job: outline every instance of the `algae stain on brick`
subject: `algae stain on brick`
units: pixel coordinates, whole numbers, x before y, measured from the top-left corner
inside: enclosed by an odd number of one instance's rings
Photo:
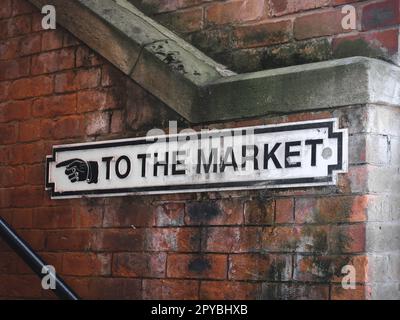
[[[205,223],[210,220],[220,215],[222,212],[220,208],[217,204],[216,202],[195,202],[188,204],[187,209],[190,220],[196,223]]]
[[[190,261],[188,267],[189,271],[196,273],[201,273],[211,269],[211,265],[209,261],[206,258],[202,257],[198,257],[200,258],[195,258]]]

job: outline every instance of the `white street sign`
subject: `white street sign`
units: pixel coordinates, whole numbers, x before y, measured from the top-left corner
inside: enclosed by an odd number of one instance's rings
[[[338,129],[338,119],[320,120],[273,125],[197,132],[193,133],[77,144],[54,146],[52,156],[47,156],[46,175],[46,189],[50,190],[52,198],[72,198],[86,196],[113,196],[133,194],[158,194],[249,189],[284,188],[336,185],[337,174],[348,171],[348,129]]]

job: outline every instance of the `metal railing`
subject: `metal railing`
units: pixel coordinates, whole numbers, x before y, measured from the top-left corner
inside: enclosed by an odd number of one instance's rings
[[[48,270],[47,276],[50,276],[55,282],[55,287],[54,292],[60,299],[67,300],[80,300],[77,296],[66,284],[62,279],[47,268],[47,265],[39,255],[35,253],[33,249],[22,239],[18,236],[14,230],[8,225],[4,219],[0,218],[0,237],[23,259],[36,275],[38,275],[41,279],[43,276],[43,270]]]

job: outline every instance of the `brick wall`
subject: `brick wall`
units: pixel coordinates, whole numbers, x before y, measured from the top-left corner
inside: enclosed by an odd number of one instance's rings
[[[220,62],[239,72],[246,72],[352,56],[364,56],[377,57],[399,63],[399,35],[400,13],[399,0],[227,0],[128,0],[148,13],[155,19],[183,36],[190,42]],[[357,17],[357,30],[344,30],[341,23],[344,16],[341,9],[348,4],[355,6]]]
[[[352,106],[330,111],[301,113],[290,115],[207,125],[211,128],[219,128],[287,122],[334,117],[340,118],[341,126],[350,127],[350,171],[341,177],[338,186],[274,191],[253,191],[71,200],[50,200],[44,189],[44,160],[53,145],[77,142],[141,136],[151,127],[166,128],[169,120],[177,120],[181,127],[190,126],[164,105],[131,81],[59,26],[56,31],[41,31],[40,14],[24,0],[1,0],[0,25],[0,213],[66,280],[82,298],[169,299],[369,299],[375,285],[383,282],[398,286],[398,279],[371,277],[371,266],[390,258],[385,248],[374,248],[374,254],[368,251],[367,235],[383,225],[371,224],[370,217],[377,217],[378,223],[390,220],[389,228],[399,221],[396,206],[389,210],[383,204],[394,198],[399,189],[400,109],[372,106]],[[6,245],[0,241],[0,298],[52,298],[51,294],[40,289],[40,282]],[[357,290],[343,290],[340,285],[342,265],[353,264],[357,272]],[[239,15],[238,20],[251,20],[262,4],[254,0],[255,8]],[[214,8],[213,18],[221,22],[225,13]],[[276,6],[276,14],[297,9]],[[209,3],[211,8],[232,2]],[[393,269],[399,260],[391,255]],[[378,178],[391,175],[391,182]],[[192,0],[193,10],[199,7]],[[175,10],[180,1],[168,10]],[[231,8],[232,16],[239,11]],[[377,140],[381,149],[376,153]]]

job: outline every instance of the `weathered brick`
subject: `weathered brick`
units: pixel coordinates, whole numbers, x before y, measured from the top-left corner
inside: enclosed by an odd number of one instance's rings
[[[275,200],[271,199],[266,199],[264,202],[260,199],[254,199],[249,201],[245,202],[244,209],[245,222],[247,225],[272,224],[274,220],[275,210]]]
[[[10,96],[14,99],[25,99],[31,97],[38,97],[48,95],[53,92],[53,76],[38,76],[36,77],[26,78],[17,80],[13,82],[10,88]]]
[[[251,252],[256,252],[260,250],[260,242],[262,233],[261,228],[255,227],[214,227],[212,228],[208,228],[203,231],[202,239],[204,239],[202,246],[204,251],[211,252],[224,252],[228,253]]]
[[[22,208],[20,209],[13,209],[12,212],[13,215],[12,222],[13,227],[19,229],[28,229],[32,228],[32,209],[30,208]]]
[[[368,196],[335,196],[337,197],[309,198],[296,198],[296,207],[295,211],[296,219],[296,223],[326,223],[349,222],[361,222],[366,220],[367,209],[368,205]]]
[[[356,289],[345,289],[340,285],[336,285],[332,286],[331,299],[334,300],[368,300],[371,296],[371,290],[370,286],[362,284],[356,284]]]
[[[10,82],[2,81],[4,82],[0,82],[0,102],[6,101],[8,98],[9,92]]]
[[[141,203],[128,198],[126,198],[118,201],[113,199],[112,201],[112,206],[106,206],[104,214],[104,227],[132,227],[153,226],[155,223],[153,209],[150,204]]]
[[[186,214],[185,221],[187,225],[237,225],[242,224],[243,220],[243,201],[240,199],[227,199],[223,200],[202,202],[191,202],[187,204],[186,209]]]
[[[22,142],[30,142],[38,140],[41,138],[41,133],[40,120],[33,120],[29,121],[19,122],[18,135],[18,140]]]
[[[367,279],[368,266],[367,265],[367,257],[363,256],[350,256],[346,255],[340,256],[327,256],[313,255],[311,256],[297,256],[295,261],[294,274],[294,280],[308,282],[312,281],[319,282],[341,282],[343,278],[346,274],[342,274],[342,268],[347,265],[355,267],[356,282],[365,282]]]
[[[88,230],[60,230],[56,231],[50,231],[46,233],[46,250],[51,251],[86,251],[91,249],[93,241],[93,232]]]
[[[85,121],[86,127],[85,131],[88,136],[105,134],[109,133],[110,129],[110,117],[111,117],[110,113],[104,112],[92,112],[94,113],[87,114],[85,117]]]
[[[116,253],[113,257],[113,263],[112,272],[113,276],[125,277],[140,278],[146,277],[159,278],[164,278],[166,270],[166,263],[167,257],[165,253]]]
[[[262,290],[261,299],[270,300],[329,300],[329,284],[321,285],[317,284],[313,285],[302,283],[292,283],[263,283]]]
[[[264,13],[265,0],[231,0],[229,1],[212,3],[211,5],[206,8],[206,18],[208,23],[213,24],[223,24],[237,22],[249,21],[256,20],[262,17]]]
[[[301,40],[306,39],[317,37],[326,36],[349,32],[349,30],[345,30],[342,26],[342,22],[343,16],[340,10],[333,10],[319,13],[315,13],[299,17],[295,19],[294,26],[294,35],[297,40]]]
[[[143,299],[148,300],[193,300],[198,299],[199,282],[195,280],[172,280],[145,279],[143,282]]]
[[[0,185],[1,187],[5,187],[20,186],[24,184],[25,180],[25,171],[23,166],[18,166],[14,167],[7,167],[3,169],[2,170],[2,174],[0,178]]]
[[[64,115],[68,115],[72,114],[76,112],[76,94],[68,94],[62,95],[48,97],[40,98],[34,101],[32,108],[32,113],[34,117],[54,117]]]
[[[261,291],[261,285],[258,283],[241,282],[221,281],[202,281],[200,285],[200,299],[203,300],[255,300],[259,298]]]
[[[101,275],[109,275],[111,272],[111,255],[109,254],[78,253],[64,253],[63,258],[63,274],[68,275],[84,276]]]
[[[292,29],[292,24],[290,20],[285,21],[273,22],[265,22],[258,24],[254,24],[242,26],[235,28],[234,35],[235,39],[236,47],[241,48],[252,48],[256,47],[267,46],[284,43],[289,41],[291,37]]]
[[[28,14],[33,12],[37,10],[32,4],[25,0],[13,0],[13,16]]]
[[[253,280],[276,281],[286,281],[291,279],[292,260],[290,255],[253,254],[235,254],[229,256],[229,280],[244,280],[248,281]]]
[[[73,68],[75,65],[75,52],[73,48],[66,48],[61,50],[46,52],[32,57],[32,64],[31,71],[33,75],[43,74],[48,73],[52,73],[54,72]]]
[[[16,142],[17,140],[17,125],[15,124],[1,124],[0,127],[0,144],[12,144]]]
[[[46,31],[42,34],[42,38],[41,47],[42,51],[47,51],[59,49],[63,47],[63,43],[64,35],[63,33],[57,30],[48,30],[50,31]]]
[[[200,234],[201,230],[194,228],[152,228],[146,230],[146,238],[145,249],[151,251],[164,251],[187,252],[195,252],[199,251],[201,239]]]
[[[356,224],[332,226],[331,229],[329,239],[329,244],[330,252],[335,253],[361,253],[365,251],[366,241],[366,230],[365,224],[361,223]]]
[[[323,7],[330,5],[330,0],[273,0],[269,0],[270,8],[270,16],[280,16],[299,12]]]
[[[400,24],[400,5],[398,0],[388,0],[384,1],[375,3],[367,4],[362,8],[362,30],[368,30],[387,27],[393,25]]]
[[[55,92],[60,93],[85,89],[93,88],[98,86],[100,81],[101,70],[95,68],[93,69],[88,69],[75,71],[69,71],[59,74],[55,75]]]
[[[35,228],[46,229],[73,228],[78,226],[78,215],[76,211],[74,211],[72,207],[50,207],[34,209],[33,216],[33,225]]]
[[[18,49],[18,54],[21,56],[30,55],[41,52],[41,46],[42,36],[39,32],[34,34],[29,34],[20,38],[19,40]]]
[[[15,79],[27,76],[29,75],[30,63],[30,59],[29,57],[26,57],[15,60],[5,61],[0,61],[0,81],[4,80],[8,80]]]
[[[25,144],[15,145],[11,148],[10,153],[10,162],[13,164],[28,164],[39,163],[44,160],[43,155],[44,146],[42,142],[38,142],[28,143]]]
[[[193,32],[199,30],[203,27],[203,10],[200,6],[188,9],[170,13],[163,14],[157,17],[158,21],[163,24],[179,33],[184,33]]]
[[[78,94],[78,112],[87,112],[92,111],[113,109],[117,108],[118,104],[117,97],[114,97],[114,93],[111,89],[103,90],[95,90],[91,89],[93,90],[81,91]]]
[[[34,187],[29,187],[23,186],[25,187],[20,187],[12,190],[10,200],[12,208],[13,207],[21,208],[26,207],[36,207],[41,205],[43,201],[43,194],[44,192],[42,188]]]
[[[142,251],[144,246],[144,229],[138,229],[129,228],[125,229],[109,229],[99,230],[96,234],[96,239],[93,245],[93,249],[99,251]]]
[[[63,139],[68,138],[79,137],[84,135],[85,127],[85,122],[83,116],[71,116],[67,117],[64,117],[58,120],[53,122],[51,133],[53,138],[58,139]]]
[[[276,199],[275,204],[275,223],[281,224],[285,224],[292,223],[294,220],[294,200],[290,198],[286,199],[287,198],[283,199]]]
[[[180,226],[184,225],[184,221],[185,207],[184,203],[163,203],[156,207],[155,211],[156,225],[161,227],[166,226]]]
[[[225,279],[227,276],[227,256],[218,254],[169,254],[167,262],[167,277],[172,278],[185,278],[208,279]]]
[[[12,13],[12,0],[3,0],[0,9],[0,19],[2,19],[10,17]]]

